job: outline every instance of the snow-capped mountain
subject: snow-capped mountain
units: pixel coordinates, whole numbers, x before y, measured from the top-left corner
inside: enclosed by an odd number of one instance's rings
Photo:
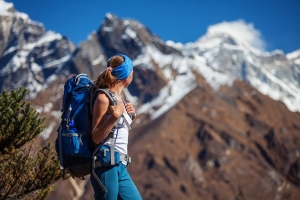
[[[300,111],[300,86],[300,81],[299,77],[300,73],[300,66],[296,58],[299,57],[299,50],[285,56],[282,51],[276,50],[272,52],[262,52],[249,46],[226,34],[208,34],[200,38],[196,43],[187,45],[183,50],[185,55],[200,57],[200,59],[205,59],[206,64],[215,70],[231,76],[235,79],[242,80],[249,83],[263,93],[276,100],[280,100],[286,104],[291,111]]]
[[[33,98],[36,94],[52,82],[62,70],[64,65],[70,58],[75,47],[71,42],[59,34],[52,31],[45,31],[43,24],[31,20],[27,14],[18,12],[14,9],[13,4],[0,1],[0,32],[1,36],[0,45],[0,85],[1,91],[16,88],[21,85],[29,89],[29,97]]]
[[[94,80],[105,68],[107,58],[118,52],[123,53],[132,58],[134,65],[134,78],[129,88],[124,91],[124,97],[135,105],[138,115],[130,139],[132,156],[136,163],[128,167],[145,199],[209,199],[239,199],[247,196],[253,199],[291,199],[300,194],[300,161],[299,126],[300,114],[300,49],[286,55],[280,51],[262,52],[229,34],[208,32],[193,43],[183,44],[170,41],[164,42],[144,25],[134,19],[122,19],[110,13],[105,16],[100,28],[89,35],[87,40],[76,46],[65,37],[53,31],[46,31],[42,24],[31,20],[26,14],[16,11],[12,4],[0,0],[0,90],[9,90],[21,85],[29,89],[28,99],[45,118],[47,127],[40,138],[41,142],[54,141],[60,118],[61,102],[63,85],[67,78],[74,74],[85,73]],[[71,180],[60,183],[50,199],[59,199],[62,195],[68,199],[91,199],[92,194],[89,182]]]
[[[286,55],[287,59],[295,62],[296,64],[300,64],[300,49],[298,50],[297,50],[293,52]]]
[[[0,51],[2,55],[0,61],[1,90],[15,88],[21,84],[30,90],[30,96],[34,97],[42,88],[47,86],[62,71],[75,66],[76,70],[69,69],[73,72],[83,71],[94,78],[105,68],[105,59],[117,52],[126,52],[134,61],[135,66],[143,71],[160,71],[159,75],[164,81],[160,87],[158,83],[156,92],[142,90],[147,97],[141,97],[135,84],[128,90],[135,90],[130,93],[145,104],[141,107],[140,113],[151,107],[158,107],[158,104],[165,104],[159,99],[165,99],[172,106],[195,86],[195,77],[192,72],[196,71],[203,75],[216,91],[220,85],[230,84],[236,79],[245,81],[257,88],[261,92],[276,100],[279,100],[286,104],[291,111],[300,111],[300,77],[299,50],[287,55],[278,50],[270,53],[257,50],[227,34],[221,33],[207,33],[194,43],[182,44],[175,44],[170,41],[165,43],[152,33],[143,25],[136,20],[121,19],[111,14],[107,14],[100,29],[90,35],[88,40],[80,45],[77,49],[70,41],[59,34],[51,31],[46,32],[42,24],[31,21],[26,14],[15,11],[11,3],[2,2],[3,6],[1,12],[3,39]],[[161,108],[158,112],[159,113],[169,108]],[[156,95],[156,99],[151,98]],[[23,77],[19,76],[22,72]],[[163,91],[172,91],[167,93]],[[181,91],[176,92],[171,90]]]

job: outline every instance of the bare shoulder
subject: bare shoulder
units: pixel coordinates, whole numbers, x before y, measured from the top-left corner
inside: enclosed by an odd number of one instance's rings
[[[109,100],[106,96],[105,94],[99,94],[96,99],[94,103],[93,110],[94,116],[102,116],[106,113],[109,112]]]
[[[96,100],[95,105],[97,103],[107,107],[109,106],[109,100],[106,95],[101,93],[101,94],[98,95]]]

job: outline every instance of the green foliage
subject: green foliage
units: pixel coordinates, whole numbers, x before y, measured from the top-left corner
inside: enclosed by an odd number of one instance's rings
[[[8,94],[5,90],[0,97],[0,111],[1,115],[0,122],[0,153],[13,153],[15,149],[18,149],[22,146],[29,141],[33,139],[45,128],[43,124],[45,118],[39,118],[39,115],[34,108],[31,107],[30,103],[23,101],[26,93],[26,90],[20,87],[17,91],[13,90]]]
[[[0,172],[0,200],[5,199],[45,199],[54,188],[51,184],[58,180],[60,176],[59,162],[56,155],[53,145],[50,142],[46,147],[35,146],[32,141],[45,127],[43,124],[45,118],[40,118],[38,113],[31,107],[30,103],[24,101],[26,90],[20,87],[16,91],[14,90],[9,93],[3,92],[0,96]]]

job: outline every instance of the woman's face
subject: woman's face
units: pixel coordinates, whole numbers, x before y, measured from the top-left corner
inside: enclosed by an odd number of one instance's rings
[[[132,81],[133,77],[133,69],[131,73],[129,76],[126,80],[125,82],[125,86],[123,87],[127,88]]]

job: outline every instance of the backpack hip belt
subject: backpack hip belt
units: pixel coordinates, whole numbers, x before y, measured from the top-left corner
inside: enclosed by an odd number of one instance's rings
[[[128,154],[124,154],[117,150],[114,150],[114,151],[119,153],[120,155],[120,162],[126,162],[128,166],[131,162],[131,158]],[[94,158],[93,167],[94,169],[99,167],[103,166],[100,161],[96,161],[96,155]],[[105,149],[105,151],[109,151],[109,149]]]

